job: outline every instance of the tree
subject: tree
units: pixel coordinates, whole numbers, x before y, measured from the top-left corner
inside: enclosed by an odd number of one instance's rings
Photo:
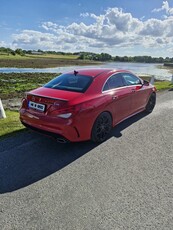
[[[11,53],[14,57],[16,55],[15,51],[11,51]]]
[[[24,53],[22,49],[19,48],[15,50],[15,53],[22,56],[24,55]]]

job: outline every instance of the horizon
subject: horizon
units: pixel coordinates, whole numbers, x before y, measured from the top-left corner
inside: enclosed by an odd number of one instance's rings
[[[32,0],[28,1],[16,0],[1,0],[0,30],[0,47],[8,47],[14,50],[18,48],[25,50],[36,50],[40,49],[45,51],[68,52],[74,53],[79,52],[107,53],[113,56],[138,56],[167,57],[171,57],[173,52],[173,4],[170,0],[166,1],[160,0],[150,2],[134,0],[129,1],[127,0],[113,0],[101,1],[97,0],[93,1],[76,0],[59,2],[56,0],[49,1],[43,0]]]
[[[2,48],[9,49],[15,52],[18,49],[22,50],[24,55],[29,54],[31,53],[28,53],[29,51],[34,52],[39,52],[44,54],[48,54],[50,52],[55,52],[55,55],[78,55],[83,53],[88,54],[86,53],[90,54],[90,53],[94,55],[99,55],[103,54],[101,53],[102,52],[98,53],[83,51],[69,52],[50,50],[43,50],[39,49],[31,50],[25,50],[21,48],[19,47],[15,49],[11,49],[10,47],[0,47],[0,49]],[[108,53],[105,53],[111,55],[112,58],[115,58],[116,56],[120,58],[126,57],[130,58],[129,57],[133,58],[136,57],[151,57],[153,59],[157,59],[161,58],[166,59],[166,58],[173,59],[173,55],[172,57],[164,57],[160,56],[158,57],[150,55],[140,55],[128,56],[126,55],[122,56],[116,55],[112,55]],[[34,53],[32,53],[30,54],[34,55]],[[27,52],[25,54],[24,50],[25,51]],[[15,56],[17,54],[16,52]],[[13,55],[12,53],[11,55]],[[19,53],[18,55],[20,55]]]

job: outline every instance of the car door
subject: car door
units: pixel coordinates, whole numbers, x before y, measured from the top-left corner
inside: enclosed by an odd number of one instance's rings
[[[106,82],[103,88],[103,92],[106,96],[107,94],[107,101],[109,105],[110,110],[112,111],[113,117],[113,123],[114,125],[127,117],[128,117],[131,110],[131,89],[130,89],[127,87],[125,87],[125,82],[122,76],[121,77],[121,73],[119,73],[111,76]]]
[[[131,109],[131,114],[132,114],[139,111],[143,108],[145,107],[146,102],[147,92],[145,88],[146,87],[143,87],[141,79],[134,75],[130,73],[122,73],[122,76],[124,79],[128,88],[130,89],[131,93],[132,104]]]

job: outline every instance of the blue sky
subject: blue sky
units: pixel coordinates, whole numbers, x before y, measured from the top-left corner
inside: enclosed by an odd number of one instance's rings
[[[55,0],[0,0],[1,9],[0,20],[0,46],[10,47],[12,48],[52,50],[68,52],[87,51],[100,53],[105,52],[115,55],[126,56],[142,55],[161,56],[165,57],[167,56],[172,57],[173,49],[173,0],[91,0],[63,0],[65,1]]]

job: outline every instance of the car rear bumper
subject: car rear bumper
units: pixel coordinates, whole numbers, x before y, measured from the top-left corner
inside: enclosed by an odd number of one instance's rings
[[[37,115],[39,114],[32,114],[25,110],[26,109],[21,109],[20,112],[20,119],[23,125],[26,126],[26,127],[38,132],[52,137],[56,139],[59,138],[63,138],[68,141],[73,142],[81,141],[79,132],[74,123],[72,119],[66,119],[54,117],[44,116],[43,114]]]

